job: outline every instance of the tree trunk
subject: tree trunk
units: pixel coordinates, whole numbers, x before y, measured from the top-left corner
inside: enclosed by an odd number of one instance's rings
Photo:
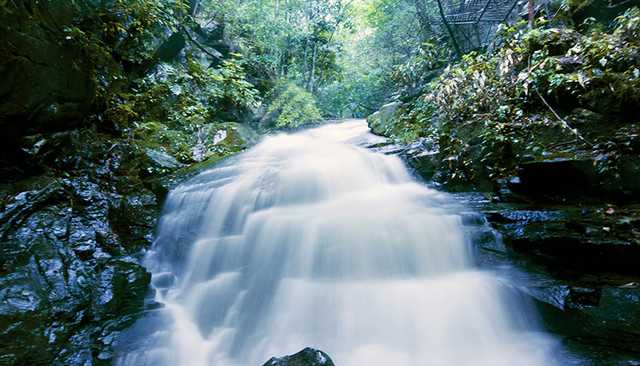
[[[313,53],[312,60],[311,73],[309,81],[308,90],[312,93],[314,92],[315,86],[315,71],[316,67],[317,51],[317,42],[314,42]]]
[[[528,18],[529,28],[533,30],[535,18],[535,11],[534,0],[528,0]]]
[[[441,1],[442,0],[437,0],[440,15],[443,23],[447,30],[449,34],[454,48],[456,52],[457,57],[461,57],[462,55],[461,50],[456,39],[452,29],[446,19]]]

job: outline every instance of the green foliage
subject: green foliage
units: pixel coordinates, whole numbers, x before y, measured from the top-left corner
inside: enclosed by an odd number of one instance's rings
[[[349,15],[352,20],[353,27],[340,34],[344,39],[344,46],[337,60],[341,74],[340,78],[318,90],[317,94],[323,114],[334,117],[366,117],[391,100],[399,98],[405,100],[415,96],[426,82],[438,73],[432,70],[438,69],[446,54],[444,47],[434,46],[442,43],[436,31],[430,31],[421,26],[416,13],[416,2],[412,0],[391,1],[387,0],[363,0],[354,2]],[[433,7],[427,5],[427,17],[433,17]]]
[[[443,68],[452,57],[451,50],[442,43],[438,44],[438,40],[434,39],[432,40],[423,42],[418,49],[417,53],[413,55],[404,63],[394,66],[391,77],[397,88],[397,93],[398,97],[403,98],[412,97],[421,91],[422,87],[426,85],[429,81],[437,76],[438,70]]]
[[[422,102],[408,105],[398,119],[397,126],[414,126],[413,131],[436,131],[443,162],[441,180],[451,186],[471,182],[482,185],[510,175],[520,160],[553,156],[580,155],[589,150],[598,162],[601,172],[613,169],[622,155],[631,153],[622,146],[632,146],[631,140],[620,137],[613,141],[611,136],[625,136],[620,131],[636,128],[628,122],[634,122],[633,112],[640,101],[640,58],[640,10],[634,8],[617,17],[610,32],[603,31],[602,27],[592,26],[584,34],[570,28],[543,27],[528,31],[522,23],[500,28],[503,45],[492,54],[472,53],[464,56],[461,61],[446,68],[440,77],[426,87],[427,92],[419,98]],[[395,132],[395,136],[402,136],[402,132]]]
[[[313,95],[292,83],[287,83],[276,88],[275,93],[276,94],[269,106],[267,111],[267,115],[276,116],[274,123],[275,127],[280,128],[295,128],[307,124],[317,122],[322,118],[319,110],[316,105]]]
[[[238,40],[238,48],[248,61],[251,75],[267,79],[265,89],[269,89],[280,79],[294,80],[299,84],[312,91],[336,79],[340,73],[337,62],[337,54],[342,50],[338,34],[342,29],[349,26],[349,20],[347,16],[347,6],[343,1],[295,0],[286,2],[254,0],[239,2],[231,0],[205,1],[203,5],[205,12],[214,15],[224,14],[229,36]]]
[[[127,93],[116,93],[117,100],[112,101],[107,111],[107,116],[112,116],[111,120],[120,126],[127,127],[130,122],[141,122],[148,119],[165,121],[166,124],[175,128],[202,123],[216,118],[222,111],[255,107],[259,97],[256,90],[245,78],[241,59],[235,58],[223,61],[217,68],[205,68],[188,54],[185,64],[172,64],[162,63],[157,66],[157,70],[149,76],[135,81],[133,90]]]
[[[247,74],[247,63],[244,55],[232,53],[222,59],[214,59],[201,48],[206,47],[215,53],[211,46],[199,44],[193,37],[202,32],[199,15],[192,14],[188,0],[121,0],[97,2],[86,0],[76,0],[71,3],[74,14],[69,24],[61,24],[65,45],[78,49],[91,66],[98,87],[95,110],[102,115],[105,128],[130,137],[134,145],[165,151],[184,162],[192,162],[194,158],[193,148],[202,132],[224,120],[241,120],[247,111],[257,106],[261,98]],[[170,37],[180,36],[186,44],[176,50],[181,53],[175,62],[160,61],[159,51]],[[219,146],[214,149],[210,146],[204,150],[221,153]],[[222,30],[222,24],[216,23],[215,30]],[[210,15],[215,19],[221,15]]]

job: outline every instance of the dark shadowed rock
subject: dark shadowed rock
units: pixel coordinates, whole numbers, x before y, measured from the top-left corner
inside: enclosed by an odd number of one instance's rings
[[[536,201],[557,202],[596,202],[609,199],[621,202],[632,200],[637,201],[637,196],[640,191],[640,179],[636,179],[640,173],[640,163],[636,158],[621,159],[615,166],[616,175],[604,174],[598,170],[598,161],[591,157],[574,158],[558,157],[548,159],[522,162],[518,167],[516,180],[510,181],[507,186],[512,192]]]
[[[556,158],[547,160],[527,162],[521,164],[518,171],[519,182],[511,185],[512,190],[518,193],[536,197],[545,196],[549,197],[560,196],[564,198],[569,197],[577,197],[592,194],[596,190],[597,180],[595,169],[592,160],[587,158],[581,159]]]
[[[522,207],[491,210],[486,211],[487,218],[502,235],[505,243],[518,251],[532,256],[549,263],[591,271],[611,271],[640,274],[640,269],[636,263],[640,263],[640,208],[634,206],[628,207],[603,206],[586,207],[556,206],[547,209]]]
[[[419,176],[426,180],[431,180],[435,174],[440,163],[440,158],[437,144],[429,138],[421,138],[407,146],[403,153],[405,160],[416,172]]]
[[[295,354],[278,358],[275,357],[266,362],[263,366],[334,366],[334,363],[328,355],[322,351],[311,348],[305,348],[305,349]]]
[[[3,76],[3,81],[0,85],[0,127],[3,131],[3,142],[12,142],[10,138],[21,135],[28,131],[62,130],[79,124],[88,112],[95,96],[96,87],[91,64],[86,56],[61,29],[64,24],[71,24],[76,11],[72,2],[54,2],[21,1],[0,8],[0,17],[2,25],[0,40],[0,72]]]

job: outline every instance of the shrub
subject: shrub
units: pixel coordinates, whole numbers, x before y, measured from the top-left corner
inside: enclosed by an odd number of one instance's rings
[[[275,95],[267,110],[267,118],[276,128],[295,128],[307,124],[317,122],[321,119],[321,114],[317,106],[313,95],[305,90],[290,82],[279,86],[275,90]]]

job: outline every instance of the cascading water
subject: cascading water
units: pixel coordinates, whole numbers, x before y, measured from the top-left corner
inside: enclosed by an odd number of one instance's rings
[[[155,245],[147,260],[156,290],[156,300],[165,305],[140,322],[130,337],[140,339],[121,350],[118,365],[259,366],[272,356],[290,354],[310,345],[330,353],[338,366],[471,365],[556,365],[555,342],[535,329],[529,308],[503,280],[473,268],[471,247],[458,216],[445,195],[414,181],[398,157],[374,153],[356,145],[372,138],[364,121],[349,121],[295,133],[267,137],[262,143],[223,165],[212,168],[172,191],[168,198]]]

